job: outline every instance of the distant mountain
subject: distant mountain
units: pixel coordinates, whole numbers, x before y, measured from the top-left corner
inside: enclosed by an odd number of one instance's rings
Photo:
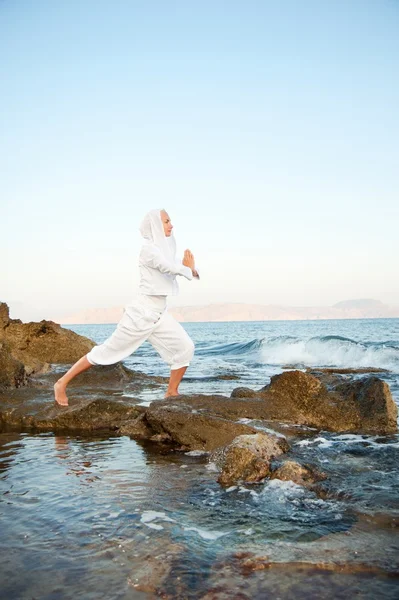
[[[329,307],[294,307],[275,305],[266,305],[231,303],[176,307],[169,310],[179,322],[254,321],[271,320],[306,320],[329,319],[380,318],[390,318],[399,317],[399,307],[391,307],[378,300],[368,299],[357,299],[343,301]],[[59,320],[63,324],[78,324],[117,323],[123,313],[123,307],[92,309],[79,312]]]

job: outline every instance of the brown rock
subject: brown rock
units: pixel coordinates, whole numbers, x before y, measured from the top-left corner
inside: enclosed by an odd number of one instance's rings
[[[249,388],[241,387],[240,388],[236,388],[232,391],[231,396],[233,398],[253,398],[258,396],[259,395],[256,391]]]
[[[145,418],[145,413],[142,413],[136,418],[132,420],[128,420],[123,423],[118,432],[122,435],[126,435],[136,439],[150,439],[153,435],[153,431],[148,425]]]
[[[397,432],[397,409],[390,392],[389,386],[377,377],[367,377],[355,381],[342,383],[342,380],[332,380],[329,389],[315,376],[299,371],[288,371],[271,378],[270,385],[266,386],[257,392],[257,398],[262,398],[265,402],[263,414],[263,419],[284,421],[339,432],[379,433],[383,434]],[[251,402],[255,401],[251,396]]]
[[[315,483],[326,479],[326,475],[314,469],[313,467],[301,465],[295,461],[285,461],[282,465],[272,472],[270,479],[279,479],[285,481],[292,481],[297,484],[307,488],[312,489]]]
[[[33,358],[45,363],[73,363],[88,352],[95,344],[90,340],[58,325],[51,321],[44,320],[39,323],[23,323],[14,321],[10,321],[7,327],[3,329],[1,334],[9,344],[14,357],[23,362],[28,364]]]
[[[218,479],[219,483],[223,485],[232,485],[238,481],[249,482],[259,481],[270,474],[270,461],[288,450],[289,446],[285,439],[275,436],[263,433],[258,433],[251,435],[241,435],[234,439],[227,447],[219,449],[211,455],[211,459],[222,471]]]
[[[26,385],[27,380],[27,376],[25,368],[23,364],[12,356],[9,345],[0,339],[0,390],[4,390],[8,388],[17,388]]]
[[[355,381],[341,384],[336,387],[335,391],[339,396],[343,398],[344,402],[351,406],[356,414],[357,421],[362,430],[372,433],[392,433],[397,431],[397,427],[398,409],[392,397],[388,384],[377,377],[370,377]]]
[[[217,417],[209,415],[194,413],[188,408],[180,403],[180,405],[174,405],[169,403],[169,405],[158,406],[158,403],[153,403],[146,411],[146,420],[151,429],[156,433],[168,433],[174,442],[186,447],[189,450],[204,450],[209,451],[226,444],[232,441],[236,436],[246,433],[255,433],[254,428]]]
[[[0,302],[0,331],[6,327],[7,327],[10,321],[9,312],[9,308],[7,304],[2,302]]]

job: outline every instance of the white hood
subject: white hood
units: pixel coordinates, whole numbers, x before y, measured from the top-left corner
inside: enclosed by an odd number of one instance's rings
[[[176,276],[182,276],[189,280],[193,278],[192,271],[190,268],[183,265],[181,260],[176,260],[176,242],[172,233],[170,237],[165,236],[161,215],[161,209],[155,209],[150,211],[146,214],[140,227],[140,232],[144,239],[144,243],[141,250],[139,259],[140,277],[139,291],[143,294],[150,295],[177,295],[179,287],[176,280]]]
[[[162,219],[160,214],[162,209],[153,209],[146,214],[141,224],[139,229],[142,236],[148,243],[151,243],[158,247],[164,257],[170,262],[174,263],[176,259],[176,242],[172,232],[169,237],[165,236]]]

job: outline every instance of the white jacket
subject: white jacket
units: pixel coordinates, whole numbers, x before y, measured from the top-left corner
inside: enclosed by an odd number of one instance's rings
[[[145,242],[140,253],[139,260],[140,281],[139,286],[139,292],[148,295],[178,295],[179,287],[175,276],[183,276],[189,280],[193,279],[192,270],[188,267],[184,266],[180,260],[171,261],[163,255],[159,248],[150,242]]]

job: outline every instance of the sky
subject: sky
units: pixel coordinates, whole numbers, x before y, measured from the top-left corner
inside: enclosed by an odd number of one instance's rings
[[[345,299],[373,298],[399,306],[398,258],[399,254],[399,0],[391,0],[169,1],[101,0],[0,0],[0,300],[10,303],[13,318],[57,318],[84,309],[125,305],[134,297],[138,283],[137,260],[141,242],[138,228],[147,209],[166,208],[171,216],[180,253],[190,247],[201,271],[201,282],[182,281],[178,305],[236,302],[298,306],[330,305]]]

